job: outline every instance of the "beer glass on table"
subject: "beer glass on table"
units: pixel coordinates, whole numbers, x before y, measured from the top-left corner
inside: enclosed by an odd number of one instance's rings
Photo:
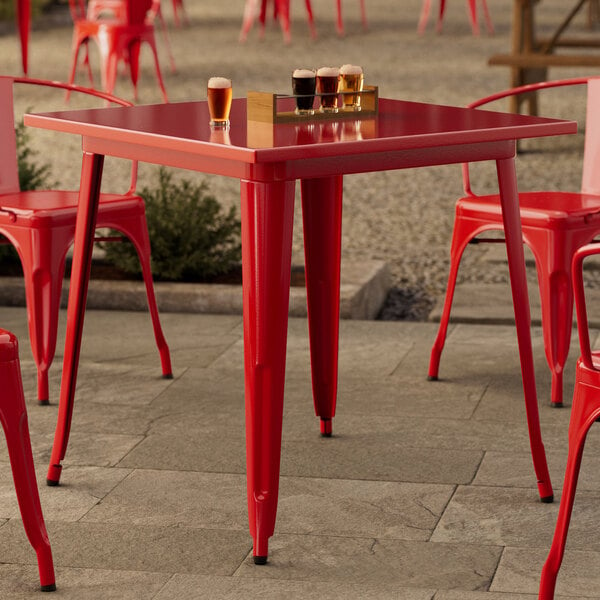
[[[229,127],[229,116],[232,100],[232,87],[231,80],[223,77],[211,77],[208,82],[207,95],[210,118],[210,123],[211,127],[220,128]]]
[[[364,77],[362,67],[355,65],[345,64],[340,69],[340,92],[346,92],[342,94],[342,100],[344,109],[360,111],[361,95],[358,93],[350,93],[353,92],[362,92]]]
[[[321,112],[338,112],[338,97],[337,97],[339,85],[339,69],[335,67],[320,67],[317,72],[317,91],[321,96]]]
[[[310,69],[295,69],[292,75],[292,91],[296,101],[296,107],[295,111],[297,115],[314,115],[313,105],[316,86],[316,74],[314,70]]]

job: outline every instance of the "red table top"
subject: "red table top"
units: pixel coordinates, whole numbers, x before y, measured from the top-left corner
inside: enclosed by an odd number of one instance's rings
[[[235,99],[232,104],[230,131],[211,131],[206,101],[77,110],[25,115],[25,125],[82,135],[85,150],[235,176],[246,176],[237,170],[220,166],[214,159],[239,166],[264,166],[275,163],[329,159],[346,158],[347,169],[337,166],[338,172],[356,172],[379,169],[373,157],[384,157],[391,152],[501,142],[524,138],[577,133],[577,122],[538,117],[388,99],[380,99],[378,115],[374,118],[348,119],[276,125],[246,121],[246,99]],[[437,163],[473,160],[475,156],[460,157],[458,152],[454,161],[449,153]],[[352,158],[371,161],[371,167],[352,166]],[[307,174],[300,168],[286,177]],[[187,163],[196,159],[197,166]]]

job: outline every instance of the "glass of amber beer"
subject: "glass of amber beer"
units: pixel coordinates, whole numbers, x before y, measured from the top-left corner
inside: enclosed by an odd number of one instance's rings
[[[211,77],[208,82],[207,95],[210,118],[210,126],[217,128],[229,127],[229,116],[232,100],[232,87],[231,80],[223,77]]]
[[[344,109],[349,109],[357,111],[361,110],[360,101],[361,103],[361,94],[350,92],[362,92],[364,78],[362,68],[359,66],[347,64],[340,67],[340,92],[344,92],[342,96],[342,100]]]
[[[316,86],[316,72],[311,69],[295,69],[292,75],[292,91],[296,101],[296,107],[295,112],[299,115],[314,115],[313,105]]]
[[[321,96],[321,112],[338,112],[337,102],[338,103],[339,69],[335,67],[320,67],[317,72],[317,91]]]

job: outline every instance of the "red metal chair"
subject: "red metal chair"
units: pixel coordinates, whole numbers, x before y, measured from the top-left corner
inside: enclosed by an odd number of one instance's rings
[[[569,429],[569,447],[563,488],[555,532],[549,554],[542,570],[539,596],[539,600],[550,600],[554,598],[555,585],[564,554],[566,541],[586,437],[590,428],[600,417],[600,352],[591,350],[590,344],[582,268],[584,259],[592,255],[600,254],[600,244],[591,244],[582,247],[575,254],[572,265],[572,278],[581,354],[576,367],[576,377]]]
[[[164,101],[169,102],[160,69],[154,33],[154,19],[160,10],[160,0],[126,0],[126,9],[119,19],[114,16],[106,18],[99,17],[92,19],[88,19],[84,0],[69,0],[74,27],[72,46],[72,61],[69,79],[70,85],[74,82],[79,50],[82,45],[87,47],[85,60],[91,85],[93,86],[93,79],[87,49],[88,40],[95,40],[100,52],[102,89],[110,95],[114,90],[119,59],[127,61],[134,90],[134,96],[137,100],[137,84],[139,76],[139,58],[141,42],[146,42],[150,47],[153,55],[158,82]]]
[[[261,25],[261,38],[264,34],[264,30],[266,21],[267,5],[270,0],[246,0],[242,28],[240,34],[240,41],[245,41],[250,30],[257,16]],[[290,29],[289,10],[290,0],[273,0],[273,10],[274,18],[279,18],[284,35],[284,39],[287,44],[291,41]],[[312,8],[310,0],[305,0],[310,33],[312,38],[316,37]],[[337,17],[336,26],[339,35],[344,35],[344,31],[341,6],[341,0],[336,0]],[[366,15],[365,0],[360,0],[361,18],[364,29],[368,28]]]
[[[66,254],[74,239],[78,200],[78,191],[20,191],[18,175],[13,110],[13,83],[35,85],[69,90],[93,96],[125,106],[130,103],[101,92],[62,83],[35,79],[0,76],[0,130],[3,142],[0,146],[0,234],[4,235],[16,249],[21,260],[24,275],[30,339],[34,357],[38,370],[38,400],[45,405],[49,401],[48,372],[55,352],[62,282],[64,274]],[[145,215],[144,200],[134,194],[137,174],[137,163],[133,163],[130,189],[124,194],[101,194],[97,224],[99,228],[109,227],[123,233],[134,245],[139,256],[147,293],[147,298],[164,377],[172,377],[170,353],[161,328],[153,285],[150,261],[150,244]]]
[[[423,3],[418,25],[418,33],[422,35],[425,31],[431,7],[431,0],[423,0]],[[467,0],[472,29],[474,35],[479,35],[480,31],[477,16],[477,0]],[[493,34],[494,30],[486,0],[482,0],[482,4],[486,26],[489,34]],[[439,14],[436,26],[436,30],[439,34],[442,32],[444,12],[445,12],[446,0],[440,0]]]
[[[290,0],[246,0],[242,26],[239,38],[240,42],[246,41],[249,32],[257,16],[261,25],[260,36],[263,37],[266,23],[267,8],[267,4],[272,1],[273,3],[273,17],[279,20],[283,32],[285,44],[291,42],[289,10]],[[316,38],[316,32],[310,0],[305,0],[310,34],[312,38]]]
[[[110,18],[126,22],[127,20],[127,0],[89,0],[87,4],[86,19],[92,21],[102,18]],[[156,17],[160,23],[164,44],[167,51],[172,72],[176,71],[175,63],[171,49],[166,24],[162,12],[160,2],[158,2],[148,14],[147,19],[151,24]],[[85,62],[89,65],[89,56],[86,54]],[[128,58],[126,54],[122,59],[126,62]],[[179,1],[181,0],[173,0],[173,4]],[[185,19],[187,23],[187,18],[184,11]],[[177,22],[179,25],[179,19],[177,15]]]
[[[571,260],[577,249],[593,240],[600,232],[600,171],[597,167],[597,157],[600,150],[600,119],[596,108],[600,100],[600,79],[583,77],[579,78],[537,83],[506,90],[472,103],[470,107],[478,107],[498,99],[543,89],[587,84],[587,113],[581,192],[541,191],[519,193],[523,239],[532,251],[536,262],[540,292],[543,334],[546,357],[552,373],[551,403],[556,406],[562,405],[563,372],[569,349],[572,327],[573,298],[570,284]],[[438,333],[431,352],[428,378],[437,380],[441,353],[445,341],[460,259],[467,244],[476,238],[480,241],[499,241],[476,237],[487,231],[504,229],[499,195],[476,196],[471,190],[467,165],[463,165],[464,188],[466,196],[457,201],[455,222],[451,246],[448,285]]]
[[[0,328],[0,420],[5,434],[16,492],[24,527],[28,538],[37,555],[38,567],[42,591],[56,591],[54,568],[50,544],[43,517],[38,490],[31,447],[25,402],[24,398],[19,359],[17,338],[9,332]]]

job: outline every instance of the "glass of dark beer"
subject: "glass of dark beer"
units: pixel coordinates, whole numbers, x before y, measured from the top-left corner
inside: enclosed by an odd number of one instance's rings
[[[335,67],[320,67],[317,72],[317,91],[321,97],[321,105],[320,110],[323,112],[338,112],[338,105],[339,69]]]
[[[223,77],[211,77],[208,82],[207,95],[210,118],[210,123],[211,127],[220,128],[225,128],[229,126],[229,117],[232,100],[232,87],[231,80]]]
[[[360,102],[361,100],[361,95],[357,93],[353,94],[350,92],[361,92],[363,88],[363,81],[364,79],[362,67],[355,65],[345,64],[340,69],[340,92],[345,92],[342,96],[342,101],[344,109],[357,111],[361,110]]]
[[[295,112],[299,115],[314,115],[313,105],[316,86],[316,72],[311,69],[295,69],[292,75],[292,91],[296,101],[296,107]]]

